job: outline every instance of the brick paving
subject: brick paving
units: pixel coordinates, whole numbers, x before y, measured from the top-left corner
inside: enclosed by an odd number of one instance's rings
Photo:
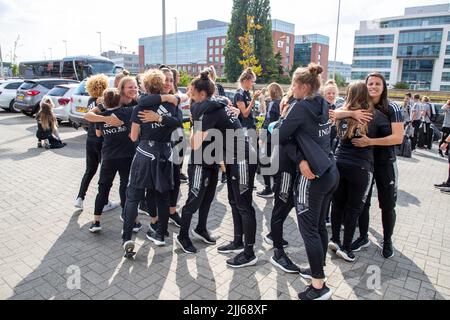
[[[272,202],[254,197],[258,223],[257,242],[257,254],[261,259],[256,267],[240,270],[226,268],[225,262],[228,257],[217,253],[216,246],[208,247],[198,243],[199,253],[193,257],[174,249],[172,234],[178,230],[170,225],[169,247],[157,248],[146,240],[144,230],[137,237],[137,260],[133,262],[122,259],[120,210],[105,214],[102,235],[93,235],[88,232],[96,193],[97,176],[92,183],[82,212],[75,212],[73,204],[84,169],[84,133],[65,126],[61,127],[62,139],[69,144],[64,150],[47,151],[36,148],[34,121],[21,115],[0,112],[0,299],[113,299],[124,299],[261,300],[288,300],[297,298],[297,293],[308,284],[298,276],[280,273],[268,262],[273,251],[261,240],[270,225]],[[398,221],[394,239],[397,256],[387,261],[380,254],[380,244],[382,232],[380,214],[376,206],[372,207],[371,240],[375,243],[370,248],[358,253],[356,263],[346,263],[329,254],[326,269],[328,284],[334,291],[333,299],[408,300],[450,299],[450,198],[435,190],[431,185],[443,181],[447,172],[447,161],[428,151],[418,151],[412,159],[399,159],[400,187],[398,206]],[[233,230],[231,212],[227,203],[226,186],[220,185],[210,214],[209,229],[219,238],[218,245],[232,240]],[[304,247],[296,223],[293,212],[285,224],[285,237],[292,244],[287,251],[295,262],[302,265],[307,263]],[[71,286],[74,265],[80,272],[80,289]],[[372,270],[381,270],[380,287],[374,286]],[[118,185],[116,180],[110,199],[118,201]],[[187,187],[183,184],[180,205],[186,200]],[[141,215],[141,219],[147,226],[148,218]]]

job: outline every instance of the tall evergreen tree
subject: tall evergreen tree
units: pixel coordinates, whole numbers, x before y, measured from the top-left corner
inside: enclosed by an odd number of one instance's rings
[[[240,43],[239,38],[243,36],[247,30],[247,15],[249,14],[250,2],[246,0],[234,0],[232,12],[231,24],[228,29],[226,46],[224,51],[225,61],[225,73],[229,82],[236,82],[243,70],[242,66],[239,62],[242,57],[242,52],[239,46]]]
[[[277,77],[278,72],[274,72],[277,68],[276,62],[274,56],[274,47],[272,33],[271,11],[270,0],[251,0],[250,15],[254,17],[254,22],[262,27],[260,30],[256,30],[254,35],[255,47],[255,54],[261,65],[263,72],[262,71],[263,76],[260,78],[261,82],[265,82],[270,81],[271,78]]]

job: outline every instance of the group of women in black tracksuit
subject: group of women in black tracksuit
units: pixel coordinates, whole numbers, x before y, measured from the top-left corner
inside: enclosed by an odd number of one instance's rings
[[[370,74],[365,83],[357,83],[349,87],[347,101],[341,110],[331,111],[330,104],[320,95],[322,67],[312,64],[305,68],[298,68],[294,74],[290,93],[282,99],[282,89],[275,84],[263,129],[269,132],[260,140],[271,150],[264,153],[278,169],[275,175],[265,177],[265,193],[276,193],[271,223],[271,232],[263,238],[275,248],[271,263],[288,273],[300,273],[302,277],[311,280],[311,285],[298,296],[303,300],[325,300],[331,297],[331,290],[326,286],[324,269],[328,247],[347,261],[355,261],[354,252],[369,245],[368,231],[371,191],[376,182],[383,216],[384,238],[383,254],[387,259],[393,255],[392,238],[395,222],[395,211],[397,180],[395,157],[392,146],[402,142],[403,128],[400,108],[387,100],[387,87],[384,78],[378,74]],[[253,111],[259,92],[252,98],[249,92],[257,77],[249,68],[240,77],[241,87],[238,91],[233,106],[229,100],[216,95],[217,87],[211,79],[211,70],[203,71],[190,85],[192,127],[191,138],[191,155],[188,167],[189,192],[179,220],[180,233],[174,237],[179,247],[186,253],[197,253],[191,237],[210,245],[217,244],[207,227],[208,215],[216,193],[220,165],[225,163],[229,203],[233,214],[234,240],[218,248],[218,252],[224,254],[235,253],[235,257],[226,262],[232,269],[257,265],[258,259],[255,253],[256,231],[256,214],[253,205],[254,181],[259,159],[250,131],[256,128]],[[96,134],[104,137],[102,170],[92,232],[100,231],[100,210],[106,203],[115,174],[119,171],[123,183],[120,190],[124,224],[122,236],[126,258],[134,258],[135,244],[131,235],[142,227],[138,220],[138,203],[145,199],[154,219],[147,237],[157,246],[165,245],[170,214],[176,211],[176,200],[179,196],[177,152],[175,146],[181,140],[173,135],[183,125],[179,107],[180,98],[173,95],[170,70],[150,70],[141,78],[145,92],[134,107],[122,106],[115,90],[105,90],[103,102],[107,111],[90,119],[98,123]],[[298,268],[284,251],[288,244],[283,238],[283,224],[294,207],[310,268]],[[333,234],[330,242],[325,222],[332,202],[331,217]],[[337,130],[339,145],[335,154],[332,153],[333,125]],[[198,211],[199,217],[196,228],[190,232],[192,217]],[[353,237],[359,220],[360,237],[353,243]],[[119,119],[121,126],[112,127],[108,122]],[[341,227],[343,223],[345,227],[344,239],[341,243]]]

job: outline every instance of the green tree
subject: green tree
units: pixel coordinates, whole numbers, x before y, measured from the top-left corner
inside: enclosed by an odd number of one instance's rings
[[[400,82],[398,83],[394,86],[396,90],[397,89],[401,89],[399,90],[403,89],[408,90],[410,89],[410,85],[408,83],[404,83]]]
[[[227,42],[224,50],[225,62],[225,73],[229,82],[236,82],[243,70],[242,66],[239,62],[243,56],[240,47],[240,39],[247,31],[247,17],[249,14],[250,3],[246,0],[234,0],[233,5],[231,23],[228,29],[227,36]]]
[[[11,67],[13,76],[16,77],[20,76],[19,75],[19,65],[17,64],[12,64]]]
[[[250,15],[254,17],[255,24],[261,27],[255,30],[254,31],[254,41],[255,55],[259,62],[262,68],[262,77],[260,77],[260,82],[266,82],[273,78],[279,77],[278,66],[274,56],[274,47],[272,33],[271,11],[270,0],[252,0],[250,3]]]
[[[336,83],[338,86],[339,87],[346,87],[347,85],[345,78],[340,74],[341,73],[336,72],[335,79]]]

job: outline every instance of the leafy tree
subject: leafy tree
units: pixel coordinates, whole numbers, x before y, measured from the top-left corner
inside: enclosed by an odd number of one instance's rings
[[[406,83],[398,82],[400,83],[397,83],[394,87],[397,89],[402,89],[406,90],[410,89],[410,85]]]
[[[231,23],[228,29],[227,36],[227,42],[224,50],[225,62],[225,71],[228,81],[235,82],[243,71],[243,66],[239,63],[242,58],[239,38],[243,36],[247,31],[247,17],[249,13],[250,3],[246,0],[234,0],[233,5]]]

